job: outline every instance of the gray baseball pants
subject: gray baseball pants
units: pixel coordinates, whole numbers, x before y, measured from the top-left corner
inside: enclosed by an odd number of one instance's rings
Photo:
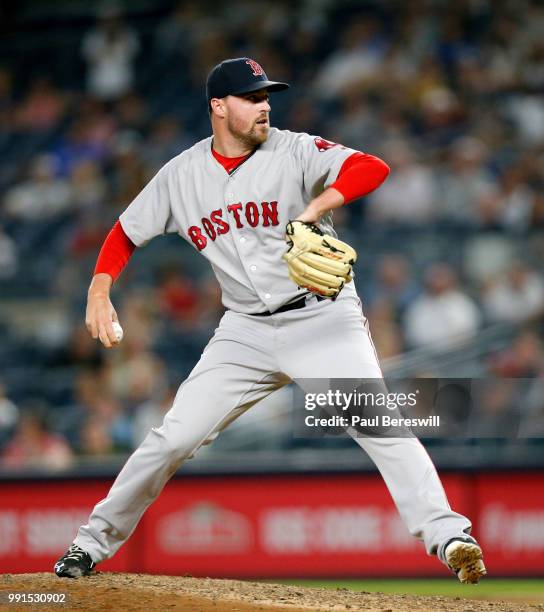
[[[95,563],[112,556],[131,535],[143,514],[178,468],[204,444],[213,440],[222,429],[255,404],[293,379],[306,378],[381,378],[382,374],[359,301],[354,295],[346,294],[334,302],[309,299],[305,308],[265,317],[259,317],[227,311],[196,366],[179,388],[172,407],[165,417],[161,427],[152,429],[121,470],[107,496],[95,506],[86,525],[80,527],[74,543],[89,553]],[[429,554],[438,554],[442,561],[445,543],[470,531],[471,521],[451,509],[436,470],[427,452],[416,438],[356,438],[356,442],[366,451],[381,473],[403,521],[412,535],[422,540]]]

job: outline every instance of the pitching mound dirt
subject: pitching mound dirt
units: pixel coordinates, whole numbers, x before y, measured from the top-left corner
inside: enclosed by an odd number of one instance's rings
[[[421,597],[349,591],[345,589],[334,590],[239,581],[135,574],[100,573],[76,580],[58,578],[51,573],[0,575],[1,609],[11,612],[34,610],[120,611],[183,610],[194,612],[241,612],[290,610],[294,612],[315,610],[391,612],[415,611],[422,612],[448,612],[452,611],[477,612],[483,610],[494,612],[543,610],[543,605],[492,601],[479,601],[457,598],[435,597]],[[7,594],[16,593],[66,593],[66,604],[8,604]]]

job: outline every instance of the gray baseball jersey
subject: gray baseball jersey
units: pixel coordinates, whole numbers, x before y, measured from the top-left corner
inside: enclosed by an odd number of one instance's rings
[[[212,137],[202,140],[167,163],[120,217],[122,228],[135,245],[141,246],[156,236],[167,233],[177,233],[188,241],[210,261],[221,287],[225,307],[241,313],[272,311],[308,291],[298,289],[288,276],[287,265],[280,259],[286,248],[284,234],[286,222],[300,215],[311,200],[335,181],[343,162],[356,151],[310,135],[271,128],[267,141],[229,175],[211,153]],[[327,214],[320,224],[324,231],[334,235],[331,216]],[[352,282],[342,292],[356,293]]]
[[[107,497],[95,506],[86,525],[81,526],[74,542],[97,562],[112,556],[131,534],[146,509],[180,465],[247,409],[295,379],[358,378],[381,378],[381,372],[366,321],[352,283],[348,284],[335,302],[308,297],[305,307],[258,318],[250,314],[274,310],[303,293],[288,277],[287,268],[281,258],[287,247],[283,237],[286,222],[300,215],[310,200],[335,180],[343,163],[354,151],[316,137],[271,129],[268,140],[229,176],[211,154],[212,138],[205,139],[166,164],[120,218],[125,233],[138,246],[163,233],[178,233],[210,260],[223,290],[223,302],[228,309],[194,369],[181,386],[161,426],[152,429],[119,474]],[[471,525],[469,519],[452,511],[430,458],[416,438],[356,439],[377,465],[410,533],[423,540],[429,553],[437,555],[454,536],[465,536]],[[325,231],[332,232],[330,217],[321,224]]]

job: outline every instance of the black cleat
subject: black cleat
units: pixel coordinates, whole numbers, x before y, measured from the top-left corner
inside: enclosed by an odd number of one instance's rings
[[[90,575],[95,565],[90,556],[90,555],[73,543],[68,550],[55,564],[54,569],[55,573],[60,577],[78,578],[82,576]]]

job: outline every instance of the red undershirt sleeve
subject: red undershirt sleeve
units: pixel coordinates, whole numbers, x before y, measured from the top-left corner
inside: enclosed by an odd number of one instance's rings
[[[389,174],[390,170],[389,166],[382,160],[374,156],[360,152],[356,152],[346,159],[340,170],[338,177],[334,183],[329,186],[340,192],[344,197],[345,203],[361,197],[371,192],[381,185]]]
[[[106,273],[110,275],[114,282],[128,262],[136,247],[125,233],[119,221],[117,221],[109,233],[104,242],[100,251],[94,271],[94,275],[101,273]]]

